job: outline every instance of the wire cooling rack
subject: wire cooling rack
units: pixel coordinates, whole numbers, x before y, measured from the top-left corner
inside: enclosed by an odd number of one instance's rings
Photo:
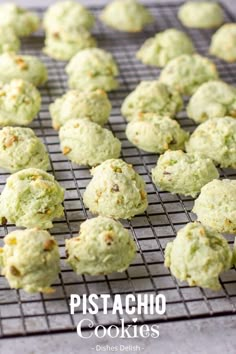
[[[236,314],[236,271],[232,269],[221,276],[222,291],[214,292],[196,287],[190,288],[187,284],[178,282],[163,265],[165,245],[176,236],[176,231],[194,218],[191,212],[193,200],[157,190],[151,179],[150,171],[157,161],[157,155],[143,152],[130,144],[125,137],[125,122],[120,113],[120,107],[124,98],[142,80],[150,80],[158,78],[159,70],[143,65],[135,59],[135,53],[144,40],[158,31],[173,27],[186,31],[192,38],[199,53],[206,55],[213,30],[196,30],[183,28],[177,18],[178,5],[166,3],[162,5],[150,4],[149,6],[156,19],[156,23],[140,34],[128,34],[112,31],[97,21],[94,33],[97,38],[99,46],[109,51],[114,55],[120,66],[120,88],[109,96],[113,105],[112,114],[108,126],[122,142],[122,158],[133,164],[136,170],[144,179],[147,185],[149,205],[146,213],[124,222],[124,226],[130,229],[137,243],[138,251],[136,260],[125,273],[96,277],[78,276],[65,264],[64,239],[74,236],[78,231],[80,223],[91,216],[82,203],[82,195],[90,179],[89,169],[71,164],[60,152],[58,135],[51,127],[48,105],[67,90],[67,80],[64,70],[64,63],[55,61],[43,55],[41,51],[43,44],[43,35],[39,34],[24,40],[22,52],[40,57],[47,65],[49,72],[49,81],[45,87],[41,89],[42,97],[42,109],[32,124],[35,133],[45,142],[51,158],[51,171],[66,190],[64,206],[65,210],[64,219],[55,222],[51,232],[59,243],[61,256],[61,273],[58,280],[54,285],[56,291],[53,295],[37,294],[30,295],[21,290],[11,290],[4,277],[0,277],[0,337],[7,337],[75,331],[76,325],[85,316],[79,311],[72,317],[69,311],[69,297],[71,293],[82,294],[98,293],[120,294],[123,301],[126,293],[138,294],[145,293],[152,294],[163,293],[167,300],[167,310],[164,316],[154,315],[150,316],[144,315],[138,316],[138,323],[152,323],[166,321],[189,320],[199,318]],[[229,83],[233,83],[236,72],[236,64],[226,64],[214,58],[222,78]],[[99,313],[90,316],[94,323],[106,326],[113,324],[120,325],[120,315],[104,315],[100,306]],[[178,119],[182,126],[191,132],[196,127],[186,116],[186,112],[178,114]],[[0,235],[1,239],[14,229],[13,225],[0,226]],[[236,171],[230,170],[220,170],[221,176],[235,179]],[[3,189],[8,174],[0,172],[0,189]],[[235,20],[225,8],[225,22],[231,22]],[[90,9],[97,15],[102,9],[97,6]],[[125,324],[133,323],[128,315],[124,315]],[[233,237],[228,237],[229,243],[233,243]],[[39,14],[43,14],[43,9],[38,9]],[[111,302],[109,308],[113,307]]]

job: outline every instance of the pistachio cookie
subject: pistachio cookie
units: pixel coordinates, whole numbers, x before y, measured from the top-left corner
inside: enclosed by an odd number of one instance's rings
[[[0,55],[0,82],[8,82],[14,79],[21,79],[30,82],[36,86],[41,86],[47,81],[48,77],[47,70],[45,66],[41,60],[36,57],[27,55],[18,55],[14,53],[5,53]]]
[[[145,183],[141,177],[135,172],[132,166],[120,159],[110,159],[112,160],[107,160],[100,165],[91,170],[92,179],[86,188],[83,199],[85,204],[92,213],[110,217],[117,219],[119,218],[128,219],[132,218],[135,215],[143,213],[147,208],[147,194],[145,190]]]
[[[160,116],[156,114],[151,113],[147,113],[138,116],[128,123],[126,130],[126,135],[129,141],[136,146],[141,149],[148,152],[157,153],[162,153],[169,149],[174,150],[183,149],[185,141],[188,139],[189,135],[186,131],[181,128],[178,122],[166,116]]]
[[[91,48],[82,50],[75,55],[70,61],[66,67],[66,71],[69,76],[69,87],[73,89],[86,90],[91,90],[102,89],[106,91],[110,91],[115,89],[118,87],[118,83],[116,77],[119,73],[117,65],[114,59],[111,54],[101,49],[97,48]]]
[[[30,124],[34,118],[38,113],[40,109],[41,103],[41,97],[39,91],[29,82],[25,81],[21,79],[13,79],[8,83],[4,84],[0,84],[0,126],[16,125],[20,126],[24,126]]]
[[[185,27],[196,28],[200,28],[202,29],[218,27],[223,23],[223,13],[222,9],[218,3],[214,2],[207,1],[203,1],[195,2],[189,1],[180,7],[178,14],[179,19]]]
[[[43,19],[43,26],[47,33],[50,32],[52,33],[61,32],[62,29],[69,33],[71,31],[77,31],[78,33],[83,29],[91,30],[94,24],[95,20],[93,15],[82,5],[76,1],[65,0],[65,1],[57,2],[49,7],[46,12]]]
[[[203,187],[199,196],[195,201],[193,211],[197,216],[199,221],[208,226],[214,229],[219,232],[236,234],[236,180],[222,179],[224,180],[214,180],[210,182]]]
[[[184,54],[171,60],[165,67],[162,71],[160,77],[161,82],[172,87],[179,92],[184,95],[191,95],[197,90],[199,86],[205,82],[218,79],[218,72],[216,67],[212,61],[205,57],[201,56],[197,54],[191,55]]]
[[[121,145],[119,140],[113,136],[112,132],[89,120],[83,118],[81,119],[72,119],[65,123],[60,130],[59,135],[62,153],[75,163],[82,165],[96,166],[97,165],[108,159],[120,157]]]
[[[214,118],[228,116],[236,117],[236,88],[225,83],[221,81],[210,81],[201,85],[190,99],[187,108],[187,115],[197,123],[201,123],[205,121],[210,118]]]
[[[110,218],[101,216],[87,220],[80,225],[80,231],[78,236],[66,240],[67,261],[77,274],[104,275],[116,272],[122,272],[126,270],[134,259],[136,254],[136,245],[127,229],[125,229],[121,223]]]
[[[47,231],[34,228],[32,229],[20,230],[16,230],[8,234],[4,239],[4,247],[0,249],[0,266],[2,269],[2,273],[8,281],[11,288],[18,289],[23,289],[27,292],[32,293],[38,292],[51,293],[54,291],[51,285],[56,279],[60,270],[60,262],[59,249],[54,237],[50,235]]]
[[[210,48],[209,50],[210,54],[214,55],[228,62],[235,62],[236,60],[236,24],[234,23],[230,23],[223,25],[212,37]]]
[[[18,37],[12,28],[8,26],[1,26],[0,24],[0,54],[4,53],[5,52],[16,52],[19,50],[20,46],[20,41]]]
[[[191,286],[198,286],[215,290],[220,290],[221,286],[219,281],[219,277],[221,273],[231,268],[232,256],[232,252],[226,240],[223,236],[212,229],[205,226],[198,222],[187,223],[185,227],[178,231],[177,235],[173,242],[168,242],[165,252],[165,266],[170,268],[172,274],[181,281],[186,281]]]
[[[49,169],[50,164],[49,161],[49,157],[47,153],[46,148],[39,138],[38,138],[30,128],[14,127],[4,127],[0,132],[0,167],[12,173],[26,168],[33,167],[45,170]]]
[[[57,98],[54,103],[49,106],[50,113],[52,118],[52,122],[53,128],[57,130],[69,120],[75,118],[81,118],[85,117],[98,124],[103,125],[108,121],[111,111],[111,104],[109,100],[105,91],[99,89],[94,91],[89,91],[71,90],[69,91],[61,97]]]
[[[96,41],[94,37],[86,30],[76,31],[66,31],[63,29],[59,32],[50,32],[46,34],[45,45],[43,49],[44,53],[53,58],[57,60],[61,60],[66,61],[71,59],[75,54],[81,50],[88,48],[96,47]]]
[[[34,13],[20,7],[12,3],[5,3],[0,5],[0,27],[3,26],[8,26],[12,28],[12,29],[18,37],[27,36],[38,30],[40,23],[39,17]]]
[[[195,51],[194,45],[188,35],[183,32],[173,28],[166,30],[162,32],[157,33],[154,37],[147,39],[136,54],[137,58],[141,60],[144,64],[151,65],[159,67],[163,67],[171,60],[183,54],[193,54]]]
[[[107,5],[101,14],[101,20],[108,26],[120,31],[129,32],[140,32],[147,25],[153,22],[154,19],[149,10],[145,8],[142,4],[135,0],[113,0]]]
[[[129,121],[138,115],[142,115],[144,113],[151,113],[163,116],[167,116],[172,117],[183,108],[183,101],[179,93],[175,90],[160,82],[156,80],[152,81],[142,81],[125,99],[122,105],[121,110],[123,116]]]
[[[218,118],[210,119],[203,123],[198,126],[192,134],[188,142],[186,142],[186,152],[197,152],[210,158],[218,165],[223,168],[236,168],[236,120],[231,117],[224,117],[222,118]]]
[[[11,175],[8,179],[0,197],[0,220],[2,224],[6,223],[7,221],[16,225],[16,226],[29,228],[34,227],[45,229],[53,227],[52,220],[55,218],[60,218],[63,214],[63,208],[62,203],[64,199],[64,190],[55,179],[52,175],[42,170],[34,168],[27,168]]]
[[[180,150],[178,151],[167,151],[159,157],[156,167],[152,171],[152,178],[154,183],[163,190],[173,193],[178,193],[187,196],[195,197],[200,191],[203,186],[212,180],[218,178],[219,176],[217,169],[211,159],[204,157],[197,153],[185,153]]]

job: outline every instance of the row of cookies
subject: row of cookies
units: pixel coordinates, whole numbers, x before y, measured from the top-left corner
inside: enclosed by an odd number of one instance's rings
[[[62,60],[70,60],[78,51],[88,48],[96,47],[96,41],[88,31],[93,27],[95,20],[92,14],[80,4],[72,1],[63,1],[63,2],[52,5],[45,14],[43,24],[46,34],[45,46],[44,52],[55,59]],[[169,29],[154,36],[154,37],[147,39],[136,55],[143,63],[161,67],[165,66],[170,60],[175,58],[182,54],[192,54],[195,50],[192,41],[184,32],[174,29]],[[135,0],[116,0],[108,4],[101,14],[100,18],[104,23],[113,28],[120,31],[135,32],[141,31],[145,25],[152,23],[154,19],[150,12],[141,4]],[[202,1],[197,4],[193,2],[188,2],[181,6],[179,10],[178,17],[184,26],[195,28],[208,28],[219,27],[223,22],[223,11],[218,3]],[[236,57],[234,46],[236,35],[236,25],[232,23],[224,25],[213,35],[210,47],[210,53],[227,61],[235,61]]]
[[[77,2],[67,0],[53,5],[45,12],[42,24],[46,34],[45,45],[44,52],[55,59],[62,60],[69,60],[79,51],[88,48],[96,47],[96,41],[89,32],[92,28],[95,22],[95,18],[87,9]],[[0,7],[0,53],[11,51],[18,51],[20,44],[19,37],[27,36],[36,31],[40,26],[40,19],[36,14],[19,7],[14,4],[3,3]],[[176,57],[182,53],[191,54],[194,50],[193,44],[186,34],[175,29],[168,29],[147,40],[138,52],[137,57],[147,64],[158,66],[164,66],[170,60]],[[118,30],[129,32],[137,32],[142,30],[145,25],[152,23],[154,19],[150,12],[141,4],[135,0],[114,0],[103,11],[100,17],[103,22],[109,26]],[[204,1],[197,4],[193,2],[188,2],[181,7],[178,14],[179,19],[185,26],[195,28],[210,28],[220,26],[223,22],[223,11],[217,3],[206,2]],[[236,33],[235,24],[226,24],[215,33],[212,39],[212,43],[209,52],[227,61],[235,61],[236,57],[234,46]]]
[[[56,217],[60,217],[62,213],[62,191],[56,181],[50,181],[52,176],[38,169],[27,168],[9,177],[0,199],[2,213],[1,217],[3,224],[7,221],[14,223],[18,226],[28,227],[29,229],[21,231],[16,231],[8,235],[5,239],[5,245],[1,252],[1,260],[2,270],[9,282],[11,287],[22,288],[30,292],[40,291],[51,292],[50,285],[55,278],[59,270],[59,254],[56,242],[47,232],[42,229],[52,227],[52,220]],[[109,218],[101,218],[88,220],[84,225],[96,225],[96,237],[91,237],[91,230],[81,236],[82,226],[79,236],[68,241],[68,261],[79,274],[105,274],[115,271],[124,271],[135,256],[136,250],[135,244],[128,232],[121,224]],[[6,150],[13,145],[19,152],[19,140],[22,146],[26,146],[21,138],[24,135],[34,134],[29,128],[21,128],[7,127],[2,130],[3,134],[3,144]],[[81,133],[85,135],[85,141],[94,132],[90,129],[86,137],[87,125],[95,129],[93,137],[99,136],[102,130],[100,126],[90,121],[83,127],[84,120],[77,122],[76,128],[82,125]],[[105,102],[105,121],[108,117],[106,111],[110,111],[109,101],[103,91],[96,92]],[[27,270],[22,262],[27,257],[28,264]],[[84,252],[87,246],[89,251],[94,253],[88,257],[88,253]],[[138,206],[135,205],[131,213],[135,213]],[[132,203],[134,197],[131,192],[130,199]],[[104,119],[104,115],[99,115],[98,119]],[[71,121],[71,127],[74,128],[75,122]],[[145,199],[145,191],[143,190],[142,199]],[[96,257],[96,262],[88,262]],[[15,156],[13,150],[9,157]],[[41,229],[30,229],[36,226]],[[83,241],[78,244],[78,238]],[[70,140],[68,135],[63,137]],[[17,256],[11,257],[12,252]],[[97,260],[101,267],[97,267]],[[9,203],[9,194],[12,203]],[[128,211],[130,214],[130,207],[127,207]],[[31,242],[27,242],[30,236]],[[18,169],[23,167],[18,165]],[[124,257],[124,247],[126,252]],[[105,145],[104,153],[106,153]],[[38,162],[30,160],[34,163]],[[122,206],[118,207],[122,210]]]
[[[196,50],[189,36],[185,33],[174,28],[170,28],[162,32],[157,33],[154,37],[148,38],[137,52],[136,57],[145,64],[159,67],[163,67],[172,60],[183,54],[193,54]],[[232,23],[228,23],[219,28],[216,33],[212,37],[211,43],[209,49],[209,53],[226,61],[231,62],[236,61],[235,45],[236,41],[236,24]]]

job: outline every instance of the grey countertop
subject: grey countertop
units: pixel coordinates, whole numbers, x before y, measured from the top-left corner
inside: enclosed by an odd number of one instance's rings
[[[41,336],[31,337],[27,338],[7,339],[2,340],[0,344],[0,352],[6,354],[41,354],[45,353],[70,354],[80,353],[85,354],[94,354],[99,352],[92,348],[99,346],[137,345],[144,349],[138,353],[151,354],[187,354],[191,353],[198,354],[235,354],[236,350],[236,338],[235,334],[236,328],[236,317],[222,317],[203,320],[196,320],[185,322],[179,322],[160,324],[160,338],[151,340],[150,339],[120,340],[110,339],[92,340],[80,339],[76,333],[72,334],[64,334]],[[104,353],[108,353],[113,351],[99,351]]]
[[[20,338],[3,339],[0,344],[0,353],[9,354],[40,354],[44,353],[71,354],[80,353],[87,354],[99,352],[94,349],[98,345],[102,346],[137,345],[143,348],[139,353],[152,354],[150,353],[166,354],[191,353],[198,354],[219,354],[223,353],[234,354],[236,351],[236,338],[235,334],[236,326],[236,317],[229,316],[200,320],[184,321],[160,324],[160,337],[157,339],[148,339],[128,340],[102,339],[82,340],[74,333]],[[15,3],[24,6],[36,7],[38,6],[45,7],[52,3],[57,2],[54,0],[15,0]],[[80,2],[86,5],[95,4],[102,4],[108,2],[101,0],[81,0]],[[225,0],[223,1],[232,11],[236,12],[236,0]],[[101,352],[110,352],[106,350],[102,351]],[[0,0],[0,4],[5,1]],[[157,2],[162,2],[165,0],[160,0]],[[175,2],[174,0],[169,0]]]

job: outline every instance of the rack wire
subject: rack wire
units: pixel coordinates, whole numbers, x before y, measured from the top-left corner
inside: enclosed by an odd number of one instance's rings
[[[199,53],[206,55],[213,31],[189,29],[183,28],[176,16],[179,4],[166,2],[162,4],[150,4],[149,7],[156,19],[155,24],[148,27],[144,32],[136,34],[125,34],[110,30],[97,21],[94,33],[97,38],[99,46],[111,52],[118,62],[120,69],[120,88],[109,95],[114,108],[108,126],[122,142],[122,156],[128,163],[132,163],[137,172],[144,178],[147,186],[149,205],[147,212],[123,223],[132,233],[137,243],[138,250],[136,259],[126,272],[96,277],[76,275],[65,263],[65,239],[74,236],[78,231],[80,223],[92,216],[82,203],[82,195],[90,179],[89,169],[72,164],[60,153],[58,135],[52,128],[47,105],[67,91],[67,78],[64,71],[64,63],[55,61],[42,54],[43,35],[40,33],[24,40],[22,52],[40,57],[48,67],[49,80],[46,86],[41,89],[42,99],[42,107],[40,113],[31,126],[47,147],[51,160],[51,171],[66,190],[64,206],[65,210],[64,219],[55,222],[51,232],[59,243],[61,256],[61,273],[58,280],[54,285],[55,293],[51,295],[41,294],[30,295],[21,290],[11,290],[4,277],[0,276],[0,334],[1,338],[75,331],[76,325],[84,316],[79,310],[71,317],[69,310],[69,297],[71,293],[82,294],[101,293],[120,294],[123,302],[126,294],[131,293],[135,295],[143,293],[154,294],[161,293],[165,295],[167,300],[167,310],[165,316],[151,315],[138,315],[138,324],[168,321],[189,320],[217,316],[233,315],[236,311],[236,272],[233,268],[221,276],[222,291],[214,292],[196,287],[191,288],[185,283],[178,282],[164,266],[164,250],[168,241],[173,240],[178,230],[195,217],[191,213],[193,199],[159,191],[152,182],[150,172],[156,163],[157,156],[140,150],[130,144],[125,137],[125,121],[120,114],[120,107],[123,100],[132,89],[142,80],[152,80],[158,78],[159,70],[142,64],[135,59],[135,53],[145,39],[157,32],[172,27],[182,29],[191,36]],[[112,302],[111,298],[108,315],[103,315],[101,305],[97,314],[90,316],[94,323],[106,326],[113,324],[120,326],[120,316],[111,314]],[[227,64],[212,58],[216,62],[222,79],[233,84],[236,73],[236,64]],[[177,119],[186,130],[192,131],[196,125],[188,119],[185,112],[181,112]],[[6,234],[14,230],[14,225],[0,226],[0,243]],[[221,177],[236,179],[236,170],[220,170]],[[1,171],[0,178],[0,190],[3,189],[8,174]],[[236,21],[225,7],[225,22]],[[101,10],[101,6],[95,6],[91,8],[96,17]],[[129,324],[133,321],[128,315],[124,315],[125,324]],[[229,243],[233,244],[233,236],[227,236]],[[38,13],[42,15],[44,9],[38,9]],[[84,325],[83,330],[89,329]]]

